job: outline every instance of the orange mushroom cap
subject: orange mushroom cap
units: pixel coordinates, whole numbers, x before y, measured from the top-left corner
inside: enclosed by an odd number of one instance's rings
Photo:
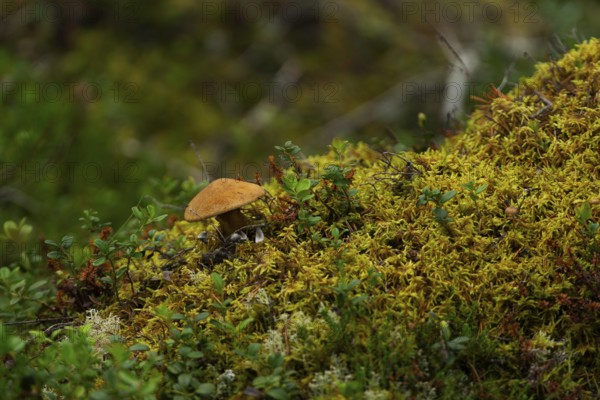
[[[191,222],[203,220],[212,217],[234,210],[253,202],[266,194],[265,189],[258,185],[243,181],[225,178],[221,178],[213,181],[197,194],[190,202],[184,213],[184,219]]]

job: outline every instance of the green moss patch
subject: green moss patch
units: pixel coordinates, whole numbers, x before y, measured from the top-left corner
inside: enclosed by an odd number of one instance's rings
[[[155,252],[129,266],[133,284],[123,279],[119,300],[102,312],[119,315],[123,323],[121,334],[127,344],[144,343],[150,350],[135,353],[140,359],[162,355],[163,389],[167,396],[284,398],[524,398],[591,398],[598,394],[600,367],[600,255],[598,225],[600,209],[600,41],[590,39],[557,61],[539,64],[536,73],[505,95],[493,89],[462,132],[439,149],[421,153],[381,154],[362,144],[348,146],[336,141],[328,154],[304,160],[293,148],[282,148],[285,162],[272,159],[274,179],[264,184],[271,196],[245,211],[264,227],[264,242],[244,241],[226,250],[216,236],[216,223],[178,223],[169,231],[160,232],[162,250],[175,249],[168,257]],[[211,233],[207,244],[196,238],[203,230]]]

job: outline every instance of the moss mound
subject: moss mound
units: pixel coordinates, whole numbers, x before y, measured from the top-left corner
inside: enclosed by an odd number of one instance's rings
[[[379,154],[362,144],[347,147],[335,142],[329,154],[301,160],[293,146],[283,150],[286,170],[272,160],[274,179],[264,185],[272,197],[246,211],[264,222],[265,241],[222,244],[211,234],[207,244],[195,239],[201,231],[215,232],[215,224],[177,222],[172,230],[157,233],[162,250],[175,250],[166,258],[158,253],[131,268],[134,285],[123,279],[121,301],[105,310],[120,315],[125,324],[121,332],[128,344],[142,343],[164,356],[165,375],[173,377],[172,393],[194,392],[210,397],[339,398],[591,398],[598,394],[600,367],[600,255],[598,225],[600,207],[600,41],[590,39],[558,60],[538,65],[536,73],[506,95],[494,89],[463,132],[439,149],[423,153]]]

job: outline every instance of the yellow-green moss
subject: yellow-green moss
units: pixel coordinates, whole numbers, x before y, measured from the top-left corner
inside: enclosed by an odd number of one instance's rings
[[[184,248],[193,248],[169,260],[156,256],[132,268],[137,293],[131,293],[127,283],[120,290],[127,306],[113,304],[107,312],[122,312],[123,334],[128,343],[142,342],[157,350],[168,337],[166,322],[154,312],[161,303],[173,311],[191,316],[207,311],[210,316],[194,326],[211,345],[211,365],[217,374],[231,368],[237,376],[237,391],[253,384],[247,370],[268,371],[266,358],[278,349],[285,354],[287,368],[296,372],[297,396],[336,396],[353,380],[361,382],[361,392],[384,398],[421,396],[432,390],[442,396],[460,392],[472,397],[500,398],[508,393],[537,397],[578,396],[589,399],[598,390],[600,371],[600,281],[598,241],[577,218],[577,209],[586,203],[591,205],[593,222],[600,220],[600,41],[590,40],[554,62],[539,64],[536,73],[507,94],[497,94],[470,118],[466,130],[438,150],[382,156],[361,143],[347,149],[345,162],[354,165],[353,187],[361,208],[335,222],[338,229],[349,229],[339,246],[316,243],[292,224],[274,221],[273,205],[257,204],[255,211],[264,214],[266,239],[261,243],[246,242],[238,245],[236,257],[207,269],[198,265],[201,255],[219,246],[214,240],[205,245],[194,238],[198,233],[214,226],[179,222],[167,234],[166,244],[186,236]],[[434,219],[432,202],[419,206],[416,201],[426,187],[459,194],[441,206],[453,220],[442,225]],[[253,363],[236,352],[252,343],[262,343],[261,362]],[[337,161],[333,152],[308,159],[317,172]],[[211,319],[236,325],[250,317],[254,319],[242,330],[223,331]],[[469,182],[488,186],[474,201],[463,186]],[[330,225],[323,220],[312,231],[331,239]],[[217,291],[210,272],[218,273],[226,283],[222,294]],[[273,198],[284,192],[274,180],[265,186]],[[456,337],[469,337],[462,347],[448,348]],[[216,309],[228,298],[231,302],[226,312]],[[163,271],[167,262],[173,263],[168,277]],[[357,285],[344,293],[344,287],[357,279]],[[507,207],[517,207],[517,213],[507,211]]]

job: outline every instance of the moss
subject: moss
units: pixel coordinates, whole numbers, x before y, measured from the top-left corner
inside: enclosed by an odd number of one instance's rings
[[[181,326],[156,314],[159,305],[190,317],[207,311],[209,316],[194,323],[194,331],[204,342],[202,367],[207,367],[206,381],[214,381],[229,368],[235,373],[234,394],[261,383],[253,378],[279,373],[277,386],[293,396],[329,398],[354,395],[375,398],[452,398],[507,398],[592,398],[598,391],[600,371],[600,283],[598,233],[585,223],[600,220],[600,41],[590,39],[556,61],[539,64],[535,74],[506,95],[493,90],[483,106],[472,115],[464,132],[448,141],[441,149],[422,153],[380,154],[361,143],[346,149],[344,163],[353,167],[352,185],[358,206],[333,220],[327,220],[328,210],[313,198],[312,211],[324,217],[307,232],[299,231],[295,220],[282,218],[284,189],[274,180],[264,185],[273,198],[252,210],[266,219],[264,243],[238,243],[235,256],[208,269],[198,265],[203,255],[219,246],[215,240],[205,244],[195,240],[197,234],[214,226],[179,222],[167,235],[166,245],[185,235],[184,251],[168,261],[171,270],[166,274],[166,261],[157,255],[133,267],[136,293],[125,284],[121,289],[126,306],[114,304],[105,312],[121,313],[123,336],[128,343],[142,342],[157,350],[170,338],[166,326]],[[458,193],[446,202],[417,204],[425,188]],[[341,162],[334,151],[308,160],[319,174],[327,165]],[[285,370],[296,374],[288,376],[269,366],[269,357],[278,352],[285,354]],[[263,345],[257,356],[245,351],[253,342]],[[592,209],[588,221],[580,219],[581,206]],[[443,209],[449,218],[436,221],[435,209]],[[468,184],[486,189],[471,197]],[[331,226],[345,232],[336,242]],[[314,232],[326,241],[313,240]]]

